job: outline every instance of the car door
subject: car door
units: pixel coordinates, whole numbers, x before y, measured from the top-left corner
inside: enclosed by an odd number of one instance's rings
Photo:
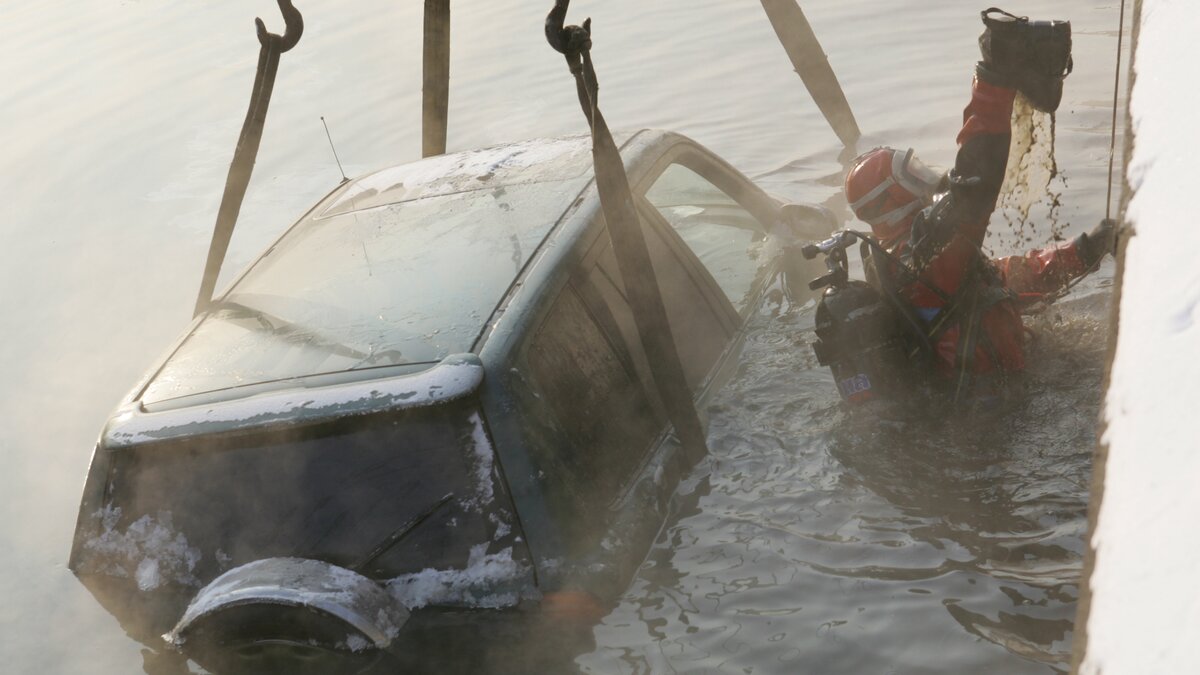
[[[680,143],[658,160],[637,188],[639,206],[675,341],[684,363],[684,371],[700,406],[719,381],[720,366],[735,350],[746,320],[759,302],[779,264],[767,237],[770,225],[779,217],[776,203],[734,169],[706,151],[689,143]]]
[[[602,537],[616,533],[633,548],[643,548],[658,529],[668,500],[686,466],[674,460],[675,445],[643,350],[606,228],[596,227],[597,236],[579,243],[582,249],[565,284],[522,350],[525,375],[533,397],[527,401],[526,427],[547,477],[542,483],[548,506],[571,550],[583,556]],[[765,221],[744,205],[746,193],[763,199],[759,213],[770,213],[769,199],[731,169],[687,144],[662,156],[636,190],[639,215],[686,378],[695,395],[701,399],[738,338],[745,317],[755,305],[772,267],[762,251],[766,233]]]

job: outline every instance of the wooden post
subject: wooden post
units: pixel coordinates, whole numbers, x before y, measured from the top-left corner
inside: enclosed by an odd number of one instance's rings
[[[448,108],[450,44],[450,0],[425,0],[423,55],[423,102],[422,157],[444,154],[446,149]]]

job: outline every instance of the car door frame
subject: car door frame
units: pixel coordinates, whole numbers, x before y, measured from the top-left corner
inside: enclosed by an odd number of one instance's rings
[[[753,296],[755,300],[749,303],[739,312],[728,299],[712,274],[697,257],[675,229],[647,198],[646,193],[671,165],[678,164],[692,171],[716,187],[749,212],[762,226],[762,236],[769,236],[772,225],[780,219],[781,204],[756,185],[746,176],[710,151],[689,140],[680,137],[649,165],[633,188],[640,216],[651,221],[645,225],[656,228],[672,250],[685,264],[692,276],[703,289],[707,300],[724,308],[723,319],[729,323],[730,337],[721,355],[710,369],[704,382],[694,393],[693,399],[698,411],[702,410],[729,373],[733,355],[739,351],[749,317],[757,308],[766,289],[776,275],[780,263],[779,259],[768,261],[770,266],[755,283]]]
[[[670,165],[678,164],[696,173],[743,207],[761,226],[761,235],[770,236],[771,223],[779,217],[779,204],[739,172],[703,148],[682,139],[667,148],[649,163],[632,191],[643,228],[655,230],[696,285],[726,331],[725,345],[692,396],[700,412],[731,375],[744,342],[747,323],[762,301],[762,297],[775,276],[779,261],[774,259],[755,282],[753,299],[739,313],[710,272],[668,221],[646,197],[646,192]],[[611,243],[604,228],[599,226],[592,237],[578,243],[580,251],[568,276],[599,328],[611,342],[622,345],[632,360],[633,371],[662,421],[662,428],[617,494],[605,507],[613,515],[610,540],[639,531],[641,540],[629,543],[632,549],[644,553],[671,513],[679,507],[674,503],[678,486],[691,467],[662,409],[661,400],[651,376],[641,344],[619,328],[606,301],[592,294],[588,277]],[[654,523],[645,522],[649,515],[655,519]],[[597,210],[596,219],[604,218]]]
[[[569,561],[561,532],[541,492],[538,462],[532,457],[531,439],[511,413],[520,395],[529,386],[518,367],[529,338],[546,317],[556,297],[573,278],[606,232],[593,179],[541,246],[513,288],[545,288],[545,293],[528,294],[510,290],[479,339],[485,344],[481,353],[488,368],[483,403],[490,430],[496,435],[501,464],[533,557],[538,586],[547,593],[572,582],[568,567],[581,561]],[[754,215],[766,231],[778,216],[780,204],[730,165],[688,138],[673,133],[651,131],[636,133],[622,144],[622,154],[639,209],[648,207],[657,219],[663,218],[644,197],[646,189],[671,163],[680,163],[710,181]],[[636,513],[635,503],[650,489],[657,504],[668,502],[690,467],[673,437],[671,425],[664,421],[659,436],[646,446],[641,463],[609,505],[627,513]],[[734,330],[723,352],[710,369],[706,382],[694,393],[702,408],[717,384],[731,373],[736,360],[729,357],[739,351],[749,310],[740,317],[698,259],[695,263],[703,275],[690,274],[707,293],[727,304]],[[689,260],[695,256],[665,220],[654,227],[664,227],[664,240]],[[629,348],[629,342],[601,322],[597,322],[602,333]],[[657,507],[651,535],[658,532],[666,519]],[[643,552],[653,540],[637,543]],[[651,395],[657,398],[657,390],[648,382]],[[622,522],[614,522],[614,530],[622,527]]]

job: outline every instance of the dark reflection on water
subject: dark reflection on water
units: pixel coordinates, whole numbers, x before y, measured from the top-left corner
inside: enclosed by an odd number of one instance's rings
[[[199,673],[218,675],[392,675],[403,673],[522,675],[533,673],[566,673],[575,670],[573,662],[578,654],[595,648],[591,623],[533,616],[515,617],[483,612],[476,622],[459,621],[450,629],[423,632],[417,637],[403,635],[386,651],[371,650],[356,654],[328,651],[292,644],[227,645],[223,648],[195,654],[193,661],[175,651],[142,650],[143,670],[146,675],[187,675]]]
[[[840,409],[829,377],[810,356],[810,312],[758,317],[739,376],[712,411],[710,493],[668,529],[622,602],[596,629],[598,649],[577,661],[585,672],[878,672],[882,673],[1067,672],[1086,524],[1087,488],[1103,371],[1108,295],[1101,281],[1089,281],[1084,291],[1031,322],[1038,334],[1020,403],[996,417],[882,425],[851,417]]]

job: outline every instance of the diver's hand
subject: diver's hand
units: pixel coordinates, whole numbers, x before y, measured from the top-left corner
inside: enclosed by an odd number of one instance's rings
[[[1107,253],[1115,255],[1117,240],[1117,221],[1110,218],[1104,219],[1088,233],[1081,234],[1075,243],[1080,260],[1089,269],[1095,267]]]

